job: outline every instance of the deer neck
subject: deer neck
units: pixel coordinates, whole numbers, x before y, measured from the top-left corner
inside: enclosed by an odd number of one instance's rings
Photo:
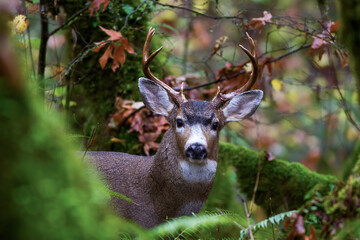
[[[151,169],[149,181],[149,191],[152,203],[158,218],[161,222],[168,217],[170,218],[179,216],[190,215],[194,212],[198,213],[207,199],[211,189],[215,175],[217,163],[217,149],[215,154],[211,156],[214,160],[209,160],[203,166],[199,165],[197,166],[188,162],[185,158],[183,149],[179,149],[175,139],[175,135],[171,128],[165,133],[154,159],[154,161]]]

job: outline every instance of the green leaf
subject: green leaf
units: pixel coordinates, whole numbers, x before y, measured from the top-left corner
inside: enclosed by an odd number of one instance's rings
[[[133,6],[126,4],[124,4],[122,8],[126,14],[129,14],[133,12],[134,10]]]

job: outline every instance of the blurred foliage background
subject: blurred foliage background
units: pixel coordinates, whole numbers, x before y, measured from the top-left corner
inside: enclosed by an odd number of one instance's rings
[[[152,64],[152,71],[176,90],[184,81],[187,97],[195,99],[211,99],[219,85],[224,92],[239,88],[247,78],[251,69],[247,58],[238,45],[247,46],[245,32],[249,33],[256,42],[262,76],[255,87],[263,90],[266,95],[254,117],[248,120],[229,124],[221,133],[221,141],[243,146],[266,153],[266,159],[280,158],[292,163],[299,163],[311,170],[324,174],[330,174],[343,181],[344,185],[351,186],[356,183],[355,166],[360,154],[359,128],[360,116],[360,77],[358,65],[360,13],[358,1],[354,0],[344,2],[332,0],[278,0],[274,1],[262,0],[202,0],[122,1],[108,0],[46,1],[40,0],[12,1],[0,0],[0,9],[3,13],[3,28],[13,32],[1,34],[8,36],[16,55],[19,59],[18,67],[11,69],[4,63],[2,73],[17,72],[25,79],[25,97],[18,101],[19,107],[40,110],[43,120],[32,120],[35,133],[42,145],[50,151],[52,147],[46,143],[58,134],[79,140],[70,142],[71,148],[91,150],[119,151],[137,154],[153,154],[168,126],[164,118],[153,114],[142,106],[136,80],[143,76],[141,67],[142,49],[148,28],[153,25],[157,31],[152,43],[153,49],[165,47]],[[230,237],[238,238],[241,227],[234,225],[224,226],[235,219],[239,225],[247,227],[275,215],[275,210],[258,206],[250,207],[250,215],[245,206],[255,203],[247,193],[239,191],[238,186],[243,190],[249,185],[252,192],[255,179],[249,184],[239,171],[249,171],[250,177],[259,172],[257,157],[253,157],[253,171],[237,168],[226,162],[219,167],[212,194],[204,210],[204,215],[214,211],[224,218],[211,223],[213,215],[198,220],[200,225],[204,223],[212,230],[197,230],[183,237],[215,238]],[[279,221],[292,216],[287,228],[275,221],[264,225],[271,227],[252,235],[247,232],[243,238],[276,239],[315,236],[309,226],[314,226],[319,237],[324,229],[317,217],[325,218],[325,214],[304,212],[309,205],[296,215],[280,215]],[[20,144],[29,147],[37,145],[36,141],[29,140],[22,144],[16,141],[23,132],[14,131],[10,135],[13,141],[5,134],[1,142],[9,141],[4,149],[16,149]],[[49,126],[50,136],[41,136],[49,131],[41,128],[41,121],[50,121],[54,125],[64,126],[62,133],[50,134],[54,127]],[[9,109],[15,109],[11,119],[20,120],[16,107],[10,107],[10,102],[4,98],[1,111],[7,113]],[[4,131],[20,127],[22,123],[10,120],[11,125],[2,124]],[[176,230],[195,222],[174,222]],[[302,226],[307,229],[304,234],[295,231],[290,226]],[[64,115],[64,120],[46,120],[56,118],[56,110]],[[159,228],[150,234],[169,234]],[[347,231],[339,227],[332,227],[336,230],[341,229],[341,236],[347,236]],[[34,104],[29,100],[34,95],[41,96]],[[37,165],[31,164],[32,168],[20,167],[24,172],[29,171]],[[342,197],[341,187],[332,194]],[[331,216],[327,206],[320,212]],[[338,213],[337,217],[345,222],[349,219]],[[281,182],[274,182],[274,188],[281,188]],[[286,211],[294,210],[285,204],[282,209]],[[229,211],[233,214],[232,218],[227,219]],[[245,152],[245,156],[253,156],[251,152]],[[1,96],[8,96],[7,92],[1,92]],[[318,193],[322,197],[326,198],[326,193]],[[310,193],[307,199],[314,199]],[[301,216],[307,221],[301,223]],[[5,81],[8,75],[2,74]],[[355,226],[349,224],[349,230]]]

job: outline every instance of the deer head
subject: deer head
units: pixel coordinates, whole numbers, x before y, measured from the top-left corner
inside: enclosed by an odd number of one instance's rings
[[[196,165],[201,165],[205,164],[207,160],[212,160],[217,161],[217,153],[218,149],[219,133],[226,123],[232,121],[238,121],[246,118],[252,115],[260,104],[263,94],[262,90],[256,90],[248,91],[256,81],[258,73],[258,65],[254,42],[252,38],[247,35],[248,40],[251,48],[251,52],[240,45],[241,49],[249,56],[252,64],[252,72],[249,81],[241,88],[233,92],[226,94],[222,94],[219,89],[212,101],[207,101],[187,100],[183,93],[183,84],[179,93],[154,76],[149,66],[154,57],[163,49],[161,48],[149,55],[150,42],[155,32],[154,28],[150,28],[146,40],[143,51],[143,72],[147,78],[139,78],[139,88],[143,101],[147,108],[157,114],[160,114],[166,117],[170,125],[169,131],[173,131],[176,141],[179,155],[178,158]]]

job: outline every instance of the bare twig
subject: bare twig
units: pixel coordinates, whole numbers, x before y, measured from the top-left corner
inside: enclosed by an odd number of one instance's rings
[[[179,9],[188,11],[193,13],[199,16],[201,16],[209,18],[216,20],[225,19],[240,19],[240,20],[244,19],[244,18],[237,16],[239,15],[233,16],[216,16],[210,15],[203,13],[197,11],[191,8],[180,6],[173,5],[169,4],[166,4],[156,1],[155,4],[175,9]]]
[[[340,89],[339,84],[337,77],[335,65],[333,59],[333,55],[331,55],[329,48],[328,50],[329,60],[331,68],[331,69],[333,72],[333,74],[332,75],[335,80],[335,87],[338,93],[339,93],[340,99],[341,105],[342,103],[343,110],[349,122],[360,132],[360,127],[358,123],[353,119],[351,112],[347,103]]]
[[[245,199],[242,198],[243,206],[244,204],[244,209],[246,216],[248,225],[249,233],[251,240],[254,240],[254,237],[252,231],[252,224],[250,222],[250,216],[251,216],[248,211]]]
[[[194,86],[188,87],[183,90],[185,91],[189,91],[195,89],[197,89],[209,86],[223,81],[232,79],[244,73],[246,73],[246,70],[244,69],[242,70],[241,70],[232,75],[228,76],[224,76],[216,80]],[[264,64],[269,64],[280,60],[295,53],[299,51],[310,47],[312,45],[308,44],[306,44],[286,53],[275,58],[271,59]],[[174,89],[178,91],[180,90],[178,89]]]
[[[120,28],[120,33],[127,25],[128,19],[131,15],[137,11],[138,11],[138,9],[147,1],[145,0],[137,6],[134,11],[133,11],[126,16],[125,22],[121,29]]]
[[[355,121],[352,116],[346,101],[337,83],[336,88],[336,89],[340,96],[341,103],[343,107],[344,112],[346,116],[349,121],[357,130],[360,134],[360,127],[358,123],[356,122]]]
[[[283,58],[293,54],[299,51],[310,47],[312,45],[310,44],[306,44],[298,48],[288,52],[284,54],[272,59],[267,62],[267,63],[271,63],[281,60]]]
[[[49,38],[51,36],[60,30],[68,24],[74,19],[88,9],[88,3],[87,5],[78,11],[73,15],[69,18],[68,17],[67,21],[62,24],[58,27],[56,28],[48,34]]]
[[[256,179],[255,185],[253,191],[252,198],[250,203],[249,212],[250,216],[252,214],[252,210],[255,200],[255,198],[258,187],[260,176],[262,169],[263,165],[262,164],[262,160],[259,154],[258,161],[258,167]]]

